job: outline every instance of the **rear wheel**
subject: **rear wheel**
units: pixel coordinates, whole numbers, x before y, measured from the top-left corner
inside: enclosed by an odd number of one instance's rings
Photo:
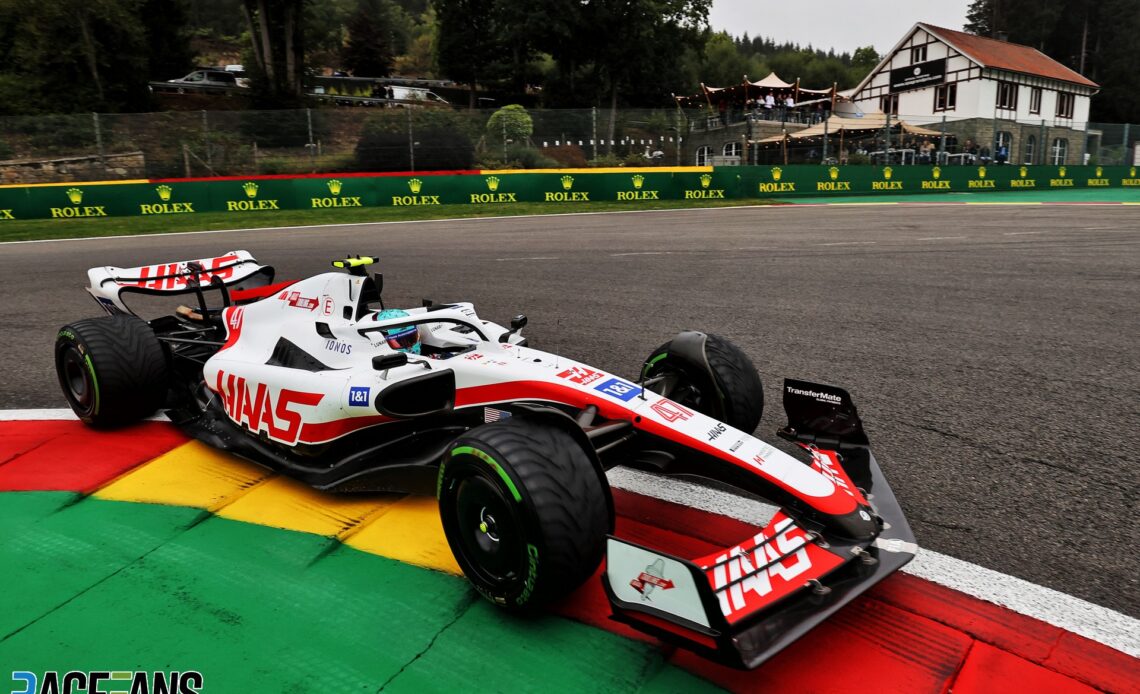
[[[704,358],[670,351],[671,342],[663,344],[648,357],[641,372],[644,379],[661,379],[646,387],[700,413],[719,419],[735,428],[748,433],[753,432],[761,419],[763,408],[763,387],[757,370],[748,356],[727,339],[713,334],[704,335],[703,348]]]
[[[78,417],[87,424],[110,427],[130,423],[151,415],[164,404],[169,382],[167,359],[161,344],[146,322],[134,316],[116,315],[107,317],[82,320],[65,326],[58,332],[55,347],[55,365],[60,386],[71,407]]]
[[[557,427],[516,418],[507,421],[481,426],[456,439],[445,456],[439,475],[438,495],[441,518],[447,540],[461,568],[476,589],[490,601],[513,611],[528,611],[569,594],[594,572],[601,561],[609,519],[603,484],[585,451],[570,435]]]

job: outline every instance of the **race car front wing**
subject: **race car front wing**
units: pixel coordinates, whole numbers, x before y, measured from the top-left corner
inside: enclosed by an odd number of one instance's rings
[[[917,549],[911,530],[869,447],[853,404],[845,391],[828,386],[787,381],[784,402],[790,424],[780,434],[803,444],[816,457],[843,462],[843,467],[876,514],[880,530],[876,537],[856,541],[834,536],[810,520],[800,521],[782,509],[755,536],[702,557],[685,559],[611,535],[607,537],[606,569],[602,581],[615,620],[730,666],[756,668],[865,591],[911,561]]]

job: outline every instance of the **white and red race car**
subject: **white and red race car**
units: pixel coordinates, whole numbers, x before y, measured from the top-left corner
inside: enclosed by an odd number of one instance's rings
[[[337,270],[294,282],[273,283],[273,269],[240,250],[212,258],[132,268],[102,267],[89,270],[90,292],[110,315],[71,323],[58,332],[54,354],[61,387],[76,415],[92,426],[123,426],[165,408],[173,421],[199,440],[329,491],[433,491],[437,496],[446,537],[467,578],[487,599],[510,610],[528,611],[569,594],[606,561],[603,583],[615,619],[728,664],[753,668],[912,558],[917,548],[906,521],[872,454],[854,405],[844,389],[800,381],[785,380],[782,400],[790,423],[778,434],[799,444],[799,458],[752,436],[764,406],[760,379],[751,361],[724,337],[683,331],[649,355],[636,381],[527,346],[520,315],[507,327],[482,319],[469,303],[432,304],[401,310],[385,309],[381,296],[383,276],[367,272],[373,257],[334,260]],[[614,509],[606,472],[617,464],[665,475],[699,476],[780,507],[767,526],[707,556],[680,557],[665,547],[648,547],[614,535]],[[136,316],[123,300],[137,294],[192,296],[172,314],[148,321]]]

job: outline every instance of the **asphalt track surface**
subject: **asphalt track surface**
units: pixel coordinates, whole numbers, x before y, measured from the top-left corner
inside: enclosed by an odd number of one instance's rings
[[[505,323],[514,313],[527,312],[532,345],[632,377],[649,351],[681,329],[700,329],[729,336],[752,356],[766,384],[769,406],[757,434],[769,440],[783,421],[778,399],[783,376],[833,383],[851,390],[882,465],[922,545],[1140,618],[1136,550],[1140,536],[1136,519],[1140,469],[1134,434],[1140,427],[1140,206],[864,206],[860,205],[724,209],[387,224],[0,245],[0,285],[6,329],[0,339],[11,366],[0,386],[0,408],[62,407],[50,359],[55,329],[70,320],[99,314],[83,288],[87,267],[106,264],[125,267],[247,249],[286,279],[321,272],[329,259],[349,251],[382,255],[388,305],[418,305],[420,298],[474,301],[482,316]]]

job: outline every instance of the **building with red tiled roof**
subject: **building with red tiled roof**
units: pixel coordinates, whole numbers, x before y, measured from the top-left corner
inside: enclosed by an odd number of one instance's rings
[[[1004,148],[1011,163],[1076,163],[1083,150],[1091,97],[1100,89],[1098,84],[1033,48],[919,22],[899,41],[872,72],[852,92],[852,98],[862,110],[891,112],[912,123],[949,122],[952,130],[973,132],[975,143],[996,153]]]

